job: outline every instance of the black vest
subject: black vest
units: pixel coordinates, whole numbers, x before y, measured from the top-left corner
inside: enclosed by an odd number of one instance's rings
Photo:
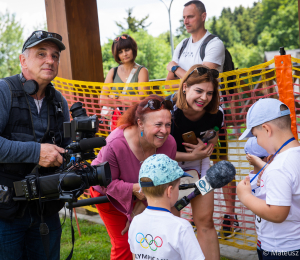
[[[10,89],[11,93],[11,106],[9,120],[1,136],[9,140],[27,142],[37,141],[32,120],[32,116],[28,99],[23,87],[23,85],[18,74],[10,77],[4,78]],[[54,139],[57,146],[62,146],[63,130],[63,124],[64,120],[62,108],[63,106],[63,99],[61,93],[54,89],[54,86],[47,86],[45,101],[47,102],[48,112],[48,126],[45,135],[41,138],[40,143],[49,143],[53,144]],[[33,163],[0,163],[0,184],[10,187],[13,187],[13,182],[21,180],[32,171],[35,166]],[[44,174],[54,172],[55,168],[42,168],[41,166],[39,173]],[[61,110],[61,112],[57,112],[57,110]]]

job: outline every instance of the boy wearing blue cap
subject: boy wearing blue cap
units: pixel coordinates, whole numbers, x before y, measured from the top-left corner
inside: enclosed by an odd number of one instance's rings
[[[263,170],[257,177],[256,175],[265,165],[269,160],[272,155],[269,155],[267,151],[263,148],[257,144],[257,138],[255,137],[250,137],[247,141],[245,145],[244,150],[246,154],[246,158],[248,161],[250,165],[254,166],[254,170],[249,173],[250,180],[252,180],[252,178],[254,178],[252,182],[251,181],[252,192],[253,190],[255,194],[256,193],[256,189],[260,186],[260,181]]]
[[[180,179],[182,177],[193,177],[184,172],[177,162],[171,159],[167,156],[163,154],[155,154],[146,159],[142,165],[139,174],[139,182],[143,192],[147,198],[148,206],[142,213],[134,217],[129,229],[128,241],[130,245],[131,251],[136,259],[158,259],[181,260],[186,259],[201,260],[205,259],[199,244],[194,234],[193,228],[188,221],[173,215],[170,211],[178,199]]]
[[[259,259],[300,259],[300,159],[300,146],[297,140],[293,136],[291,129],[290,111],[286,105],[278,100],[269,98],[267,99],[261,99],[251,106],[247,114],[247,128],[240,138],[240,140],[246,137],[257,136],[257,143],[266,150],[268,154],[274,154],[273,160],[264,171],[261,177],[260,191],[255,197],[251,192],[251,187],[250,180],[248,176],[244,180],[240,182],[237,188],[237,193],[240,201],[256,215],[255,225],[258,236],[257,250]]]

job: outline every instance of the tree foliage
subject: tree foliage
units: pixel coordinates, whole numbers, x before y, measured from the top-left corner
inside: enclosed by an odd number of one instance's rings
[[[7,11],[2,14],[0,12],[0,78],[10,76],[15,74],[20,73],[19,56],[21,52],[23,43],[23,38],[22,36],[23,32],[23,28],[20,23],[15,20],[15,14],[11,14]]]
[[[128,14],[127,18],[124,18],[125,22],[126,21],[128,28],[125,28],[120,22],[116,22],[116,24],[120,29],[122,32],[126,30],[129,30],[133,32],[137,32],[140,28],[141,29],[145,30],[151,23],[150,23],[147,25],[145,25],[146,20],[149,18],[149,15],[146,16],[140,20],[132,16],[133,8],[128,8],[130,9],[126,10],[127,14]]]

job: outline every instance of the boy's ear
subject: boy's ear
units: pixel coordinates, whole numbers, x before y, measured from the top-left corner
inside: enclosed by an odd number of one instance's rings
[[[171,186],[168,186],[167,190],[166,188],[166,193],[168,198],[171,198],[171,195],[173,191],[173,186],[169,185]]]
[[[262,130],[266,133],[268,137],[271,137],[272,133],[273,135],[273,130],[271,126],[271,124],[269,124],[265,123],[267,124],[262,124]]]

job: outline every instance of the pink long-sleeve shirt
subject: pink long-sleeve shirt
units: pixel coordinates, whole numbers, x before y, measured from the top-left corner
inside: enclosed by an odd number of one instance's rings
[[[140,162],[131,150],[124,136],[124,130],[117,127],[106,139],[106,145],[100,151],[96,159],[93,160],[92,165],[96,165],[103,162],[108,161],[111,169],[112,181],[107,188],[96,186],[92,187],[97,191],[104,195],[106,195],[115,208],[125,214],[129,220],[131,220],[130,215],[133,209],[133,204],[135,197],[133,194],[133,184],[138,182],[139,171],[141,166]],[[170,134],[165,142],[156,152],[158,154],[165,154],[172,159],[175,159],[177,147],[174,139]]]

